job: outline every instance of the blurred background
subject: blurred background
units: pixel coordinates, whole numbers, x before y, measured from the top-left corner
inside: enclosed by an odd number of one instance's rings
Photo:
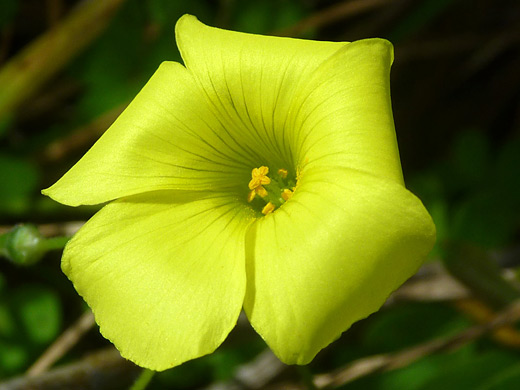
[[[163,60],[181,61],[174,40],[174,24],[181,15],[191,12],[206,24],[246,32],[336,41],[351,41],[371,37],[388,38],[396,48],[392,73],[392,96],[397,135],[407,186],[422,199],[436,222],[439,240],[430,258],[419,274],[397,291],[381,311],[358,323],[331,346],[320,353],[306,371],[284,366],[275,360],[244,319],[216,353],[154,376],[149,389],[296,389],[325,387],[351,389],[520,389],[520,334],[514,323],[520,316],[518,306],[520,265],[520,2],[516,0],[249,0],[0,0],[0,235],[0,334],[0,389],[128,389],[140,370],[119,358],[92,323],[87,308],[59,268],[62,242],[96,211],[95,207],[68,208],[40,195],[40,190],[54,183],[89,148],[131,100]],[[18,223],[32,223],[20,230]]]

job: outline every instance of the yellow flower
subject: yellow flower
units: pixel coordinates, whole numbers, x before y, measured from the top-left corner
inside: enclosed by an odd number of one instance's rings
[[[177,21],[176,37],[185,65],[165,61],[128,108],[76,165],[44,193],[69,206],[110,202],[84,226],[65,248],[62,268],[94,312],[103,335],[112,341],[126,358],[151,369],[162,370],[214,351],[235,325],[242,306],[254,328],[284,363],[308,364],[319,351],[340,336],[351,324],[378,310],[390,293],[415,272],[435,242],[435,227],[420,201],[404,187],[391,111],[389,77],[393,53],[391,43],[380,39],[332,43],[245,34],[207,27],[188,14]]]

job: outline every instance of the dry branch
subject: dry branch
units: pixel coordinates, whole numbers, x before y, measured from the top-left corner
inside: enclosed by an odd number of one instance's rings
[[[315,376],[314,381],[315,385],[319,388],[334,387],[340,386],[373,373],[393,370],[407,366],[422,358],[438,352],[453,350],[462,346],[480,337],[489,332],[506,325],[514,323],[520,320],[520,301],[516,301],[499,313],[491,320],[484,324],[472,327],[452,337],[437,339],[423,343],[396,353],[385,354],[373,356],[361,359],[349,364],[335,372],[322,374]]]
[[[111,348],[88,356],[80,361],[75,363],[60,367],[40,375],[33,377],[26,376],[13,379],[0,384],[0,390],[61,390],[65,389],[84,390],[110,390],[127,389],[135,380],[142,369],[132,363],[122,358],[117,350]]]
[[[39,375],[46,371],[68,352],[95,324],[94,316],[91,311],[87,311],[69,328],[59,337],[55,341],[27,371],[27,376],[34,377]]]
[[[62,21],[23,50],[0,69],[0,119],[12,111],[18,109],[20,105],[37,92],[42,86],[103,31],[115,12],[125,0],[104,0],[102,1],[84,1]]]
[[[86,125],[75,130],[65,137],[61,138],[46,146],[39,157],[42,162],[55,162],[67,157],[71,154],[81,150],[85,151],[89,147],[104,133],[122,112],[128,103],[125,103],[109,110]]]
[[[298,36],[307,31],[317,28],[367,12],[371,10],[391,3],[394,0],[356,0],[352,1],[345,1],[334,5],[324,10],[315,13],[307,18],[303,19],[293,26],[274,32],[274,35],[285,36]]]

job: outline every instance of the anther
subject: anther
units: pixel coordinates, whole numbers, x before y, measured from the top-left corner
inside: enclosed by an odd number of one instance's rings
[[[249,203],[253,201],[256,195],[256,191],[255,190],[251,190],[248,194],[247,201]]]
[[[275,209],[275,205],[271,202],[270,202],[266,204],[262,210],[262,213],[265,215],[267,215],[271,213]]]
[[[252,171],[252,178],[249,183],[249,189],[252,190],[258,187],[263,185],[267,185],[271,183],[271,179],[266,175],[269,173],[269,168],[265,166],[262,166],[258,168],[254,168]]]
[[[288,174],[288,170],[283,168],[279,168],[277,172],[280,177],[284,179],[287,178]]]
[[[286,201],[288,200],[292,197],[293,193],[294,192],[288,189],[284,189],[281,194],[282,198]]]
[[[263,198],[265,198],[268,194],[267,190],[262,186],[258,186],[260,187],[255,188],[255,190],[254,190],[257,194]]]
[[[261,211],[265,215],[272,213],[276,208],[280,207],[292,197],[295,189],[294,179],[288,180],[288,170],[284,168],[277,169],[276,174],[273,181],[267,176],[269,173],[269,168],[266,166],[261,166],[251,170],[251,179],[248,185],[250,191],[247,193],[247,202],[251,203],[259,196],[265,204]],[[256,206],[259,202],[255,201],[254,205]]]

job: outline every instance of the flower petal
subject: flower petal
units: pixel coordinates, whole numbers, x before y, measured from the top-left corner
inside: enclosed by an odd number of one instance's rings
[[[253,326],[280,359],[286,363],[306,364],[323,348],[336,339],[354,322],[366,317],[378,309],[389,295],[394,290],[416,271],[431,249],[435,240],[435,226],[421,202],[401,185],[356,171],[341,169],[330,171],[311,169],[304,173],[299,186],[292,198],[279,209],[252,225],[246,237],[247,287],[244,308]]]
[[[248,34],[224,30],[207,26],[201,23],[193,16],[185,15],[176,24],[176,39],[184,61],[188,69],[193,72],[205,94],[212,111],[220,118],[229,132],[242,143],[246,154],[253,157],[251,168],[263,165],[286,167],[291,166],[290,153],[285,139],[289,130],[286,125],[292,101],[299,85],[305,82],[318,66],[338,50],[348,44],[344,42],[324,42]]]
[[[305,166],[329,167],[344,167],[361,171],[402,184],[403,180],[394,126],[390,95],[390,69],[393,59],[393,48],[390,42],[382,39],[368,39],[354,42],[345,46],[323,63],[312,75],[307,84],[300,89],[293,105],[291,120],[287,126],[294,129],[294,135],[291,139],[295,164],[301,168]]]
[[[199,198],[187,203],[180,200],[194,199],[194,194],[173,194],[169,191],[158,191],[114,201],[103,208],[78,232],[66,247],[62,264],[63,270],[92,309],[103,335],[114,343],[123,356],[141,366],[156,370],[163,370],[214,351],[235,325],[242,306],[245,288],[244,241],[246,227],[251,222],[250,211],[227,198]]]
[[[249,164],[245,164],[237,153],[229,136],[219,130],[221,125],[204,104],[204,99],[189,72],[181,64],[165,61],[130,105],[81,160],[54,185],[43,192],[59,202],[67,205],[94,204],[101,203],[120,197],[156,190],[174,189],[193,190],[212,190],[232,187],[248,180]]]

